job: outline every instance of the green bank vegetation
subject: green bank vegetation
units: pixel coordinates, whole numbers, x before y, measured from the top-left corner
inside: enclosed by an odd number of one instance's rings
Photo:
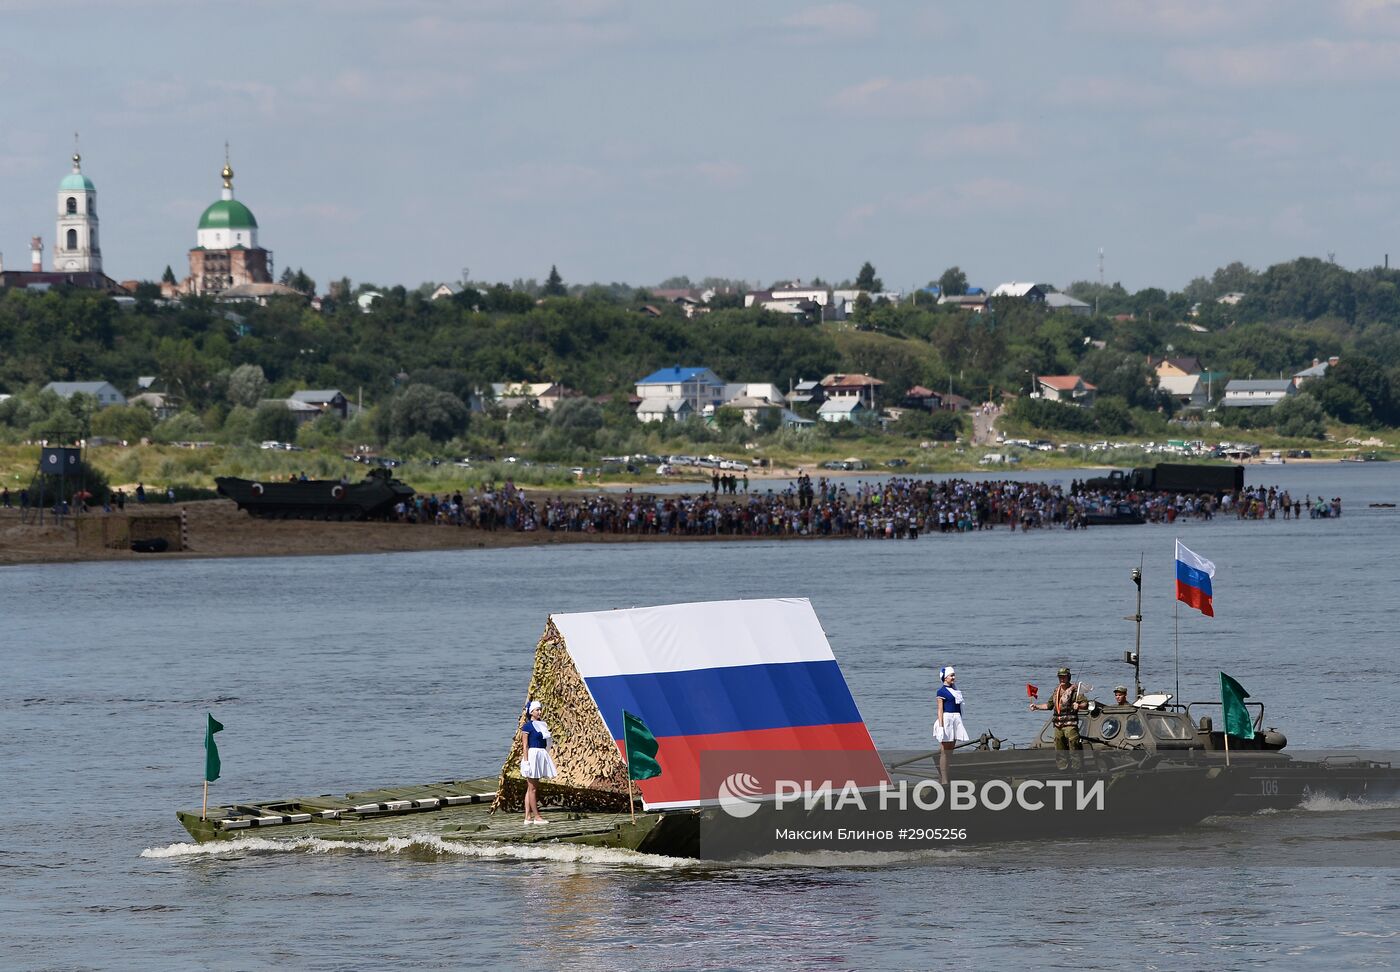
[[[882,405],[895,405],[913,384],[977,401],[1015,396],[1000,425],[1005,431],[1066,441],[1235,437],[1233,428],[1206,432],[1176,425],[1176,406],[1153,389],[1147,355],[1197,356],[1212,370],[1217,398],[1228,377],[1285,377],[1319,359],[1338,355],[1340,363],[1293,399],[1272,409],[1219,411],[1214,417],[1267,447],[1292,447],[1392,429],[1400,419],[1400,270],[1350,271],[1322,260],[1302,259],[1257,272],[1235,263],[1176,292],[1074,283],[1065,290],[1098,308],[1083,318],[1013,298],[995,298],[983,315],[952,309],[922,292],[899,304],[863,301],[851,321],[833,323],[744,308],[735,294],[716,297],[709,312],[687,319],[679,308],[625,286],[568,287],[556,272],[544,285],[467,285],[452,297],[430,301],[428,288],[389,287],[363,311],[345,280],[319,311],[297,297],[273,298],[266,306],[220,304],[203,298],[163,304],[146,284],[129,307],[85,291],[0,291],[0,393],[0,444],[85,439],[153,443],[145,449],[102,447],[92,453],[114,480],[207,483],[216,473],[337,475],[357,468],[342,457],[359,449],[400,458],[427,484],[453,484],[510,471],[518,481],[572,481],[571,467],[593,468],[607,455],[716,454],[797,464],[856,455],[874,464],[898,457],[932,470],[975,465],[980,451],[952,444],[971,430],[966,416],[914,412],[882,429],[873,422],[822,424],[796,431],[766,420],[753,429],[722,409],[713,422],[639,424],[626,401],[637,379],[663,366],[703,364],[728,381],[772,382],[780,387],[835,372],[866,373],[884,380]],[[51,380],[106,380],[131,394],[140,375],[153,375],[178,410],[159,421],[143,406],[102,409],[80,395],[66,401],[38,390]],[[480,407],[492,381],[554,381],[582,393],[551,412]],[[338,388],[365,409],[347,422],[329,414],[301,427],[276,403],[298,389]],[[1078,374],[1099,388],[1095,406],[1084,409],[1026,398],[1035,375]],[[464,456],[529,459],[535,466],[478,460],[472,470],[428,462]],[[5,449],[7,482],[28,464],[17,450]],[[293,442],[307,451],[281,454],[255,448],[262,441]],[[957,267],[940,277],[945,286],[963,286]],[[209,449],[178,449],[170,443],[211,442]],[[1027,462],[1079,461],[1040,453]]]

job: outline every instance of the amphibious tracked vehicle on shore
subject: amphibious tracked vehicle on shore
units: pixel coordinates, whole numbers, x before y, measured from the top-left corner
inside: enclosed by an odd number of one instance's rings
[[[220,477],[215,480],[219,494],[233,500],[239,508],[254,516],[267,518],[354,521],[389,517],[399,502],[411,499],[415,493],[414,489],[391,477],[388,469],[375,469],[359,483],[322,480],[275,481]]]

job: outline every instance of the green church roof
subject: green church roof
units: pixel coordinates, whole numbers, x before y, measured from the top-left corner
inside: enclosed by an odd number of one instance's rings
[[[237,200],[219,200],[210,205],[203,213],[198,224],[199,229],[225,228],[230,229],[252,229],[257,227],[256,219],[249,208]]]
[[[85,175],[79,172],[73,172],[64,177],[60,184],[60,191],[95,191],[95,187],[92,181]]]

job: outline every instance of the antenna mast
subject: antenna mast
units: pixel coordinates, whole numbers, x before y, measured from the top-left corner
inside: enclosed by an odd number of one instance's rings
[[[1142,612],[1142,568],[1140,559],[1140,566],[1132,570],[1131,577],[1137,589],[1137,610],[1135,615],[1125,617],[1126,620],[1134,621],[1136,625],[1135,651],[1124,652],[1123,661],[1134,666],[1135,699],[1143,697],[1143,689],[1140,679],[1140,659]]]
[[[1099,310],[1099,301],[1104,285],[1104,250],[1101,246],[1098,251],[1098,266],[1099,282],[1100,286],[1095,298],[1095,306],[1094,310],[1095,316],[1098,316]]]

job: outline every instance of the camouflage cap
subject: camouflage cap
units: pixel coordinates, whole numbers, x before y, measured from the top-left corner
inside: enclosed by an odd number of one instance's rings
[[[1118,693],[1127,694],[1127,690],[1126,686],[1120,685],[1115,687],[1113,691],[1116,695]]]
[[[1057,676],[1067,676],[1071,675],[1071,670],[1067,667],[1062,667],[1058,669]]]

